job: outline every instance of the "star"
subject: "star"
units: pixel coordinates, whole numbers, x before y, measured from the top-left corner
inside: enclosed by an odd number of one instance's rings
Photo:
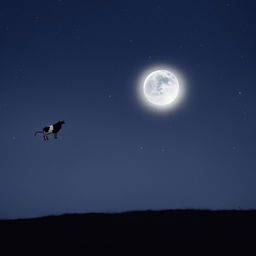
[[[34,16],[34,19],[37,23],[39,21],[40,17],[38,16]]]

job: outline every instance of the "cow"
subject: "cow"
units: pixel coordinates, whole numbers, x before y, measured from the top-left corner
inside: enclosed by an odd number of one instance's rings
[[[61,129],[63,124],[65,124],[65,121],[63,120],[61,121],[59,121],[56,123],[55,124],[44,127],[42,131],[36,131],[34,135],[35,137],[38,133],[42,133],[43,135],[44,140],[49,140],[48,135],[50,134],[54,134],[54,138],[57,139],[57,134],[60,130]]]

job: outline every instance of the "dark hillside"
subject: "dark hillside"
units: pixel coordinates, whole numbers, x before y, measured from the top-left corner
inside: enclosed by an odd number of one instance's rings
[[[98,253],[105,254],[132,255],[136,254],[169,255],[190,255],[191,253],[203,255],[232,255],[236,253],[243,255],[256,255],[256,220],[256,211],[210,211],[188,210],[177,210],[173,211],[152,211],[130,212],[118,214],[77,214],[45,217],[32,219],[4,220],[0,221],[0,233],[2,243],[9,253],[5,255],[10,255],[18,250],[19,253],[31,253],[35,255],[58,255],[64,253],[71,255],[91,255]]]

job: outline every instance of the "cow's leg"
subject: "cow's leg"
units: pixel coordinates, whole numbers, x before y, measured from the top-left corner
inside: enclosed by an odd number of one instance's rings
[[[54,138],[57,139],[57,133],[54,133]]]

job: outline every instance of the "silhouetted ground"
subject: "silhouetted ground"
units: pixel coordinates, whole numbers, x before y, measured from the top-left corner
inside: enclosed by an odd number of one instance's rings
[[[64,253],[71,255],[93,255],[97,254],[104,255],[187,255],[232,255],[236,254],[245,255],[256,255],[256,211],[210,211],[188,210],[176,210],[174,211],[152,211],[130,212],[118,214],[74,214],[30,219],[4,220],[0,221],[1,250],[7,249],[6,253],[0,255],[23,255],[27,254],[38,255],[60,255]]]

